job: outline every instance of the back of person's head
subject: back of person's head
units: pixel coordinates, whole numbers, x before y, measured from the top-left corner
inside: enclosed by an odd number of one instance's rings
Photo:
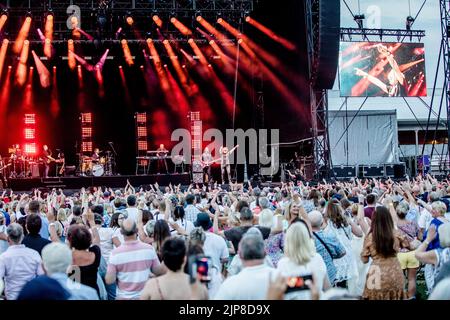
[[[142,210],[141,209],[142,215],[142,223],[145,225],[148,221],[153,220],[153,214],[148,210],[144,210],[146,209]]]
[[[130,218],[126,218],[122,223],[121,228],[121,234],[125,237],[132,237],[136,235],[138,230],[137,229],[137,225],[134,219]]]
[[[336,200],[330,200],[327,205],[326,211],[326,215],[329,220],[338,228],[343,227],[347,227],[348,223],[343,214],[342,209],[340,205],[340,202]]]
[[[246,222],[253,221],[253,212],[247,207],[245,207],[241,209],[240,214],[240,220]]]
[[[132,207],[136,205],[136,202],[137,200],[135,195],[129,195],[127,198],[127,205],[131,207]]]
[[[311,260],[315,253],[315,246],[312,240],[307,227],[304,223],[296,222],[291,224],[287,230],[285,240],[285,255],[293,262],[298,265],[305,265]]]
[[[102,205],[96,205],[91,207],[91,211],[95,214],[98,214],[103,215],[104,211],[104,209]]]
[[[270,201],[265,197],[263,197],[259,199],[259,205],[262,210],[265,209],[271,208],[270,207]]]
[[[155,220],[149,220],[145,225],[145,226],[144,230],[148,237],[153,237],[154,235],[154,230],[156,222]]]
[[[47,274],[50,275],[57,273],[67,273],[68,268],[72,265],[72,253],[68,246],[62,243],[53,242],[49,244],[44,247],[41,254],[44,268]]]
[[[265,254],[264,241],[262,236],[259,230],[255,228],[259,233],[259,234],[250,230],[246,232],[239,243],[239,257],[244,261],[261,260],[265,258]]]
[[[395,238],[394,237],[394,225],[393,220],[388,209],[384,206],[380,206],[376,208],[372,217],[371,227],[371,231],[373,240],[375,247],[377,253],[384,257],[392,257],[396,255],[396,251],[394,247]]]
[[[71,248],[73,248],[77,250],[87,250],[91,246],[92,240],[92,236],[89,230],[86,226],[77,224],[70,226],[69,230],[68,228],[67,238],[70,244]]]
[[[439,226],[439,236],[440,244],[442,248],[449,248],[450,246],[450,221]]]
[[[181,270],[185,261],[186,257],[186,246],[184,241],[178,238],[169,238],[164,242],[162,246],[161,251],[162,260],[164,261],[164,265],[170,270],[174,272]]]
[[[253,196],[258,197],[261,195],[261,189],[258,187],[257,187],[253,189]]]
[[[113,213],[110,220],[110,224],[109,227],[111,228],[115,228],[119,227],[118,219],[120,214],[121,213],[117,211]]]
[[[9,240],[15,244],[19,244],[22,242],[24,233],[23,229],[21,225],[17,223],[11,223],[7,228],[7,235]]]
[[[340,201],[340,203],[342,207],[344,210],[350,207],[351,205],[350,201],[346,198],[342,198]]]
[[[34,213],[38,214],[40,211],[40,205],[39,201],[35,200],[32,200],[28,205],[28,209],[29,213]]]
[[[19,294],[17,298],[18,301],[38,301],[61,300],[68,300],[71,295],[58,281],[50,277],[43,275],[35,278],[25,284]]]
[[[402,201],[398,203],[396,207],[396,211],[397,215],[400,219],[404,219],[408,213],[409,211],[409,206],[408,202],[404,201]]]
[[[368,205],[374,205],[376,201],[376,195],[372,193],[371,193],[367,195],[366,200]]]
[[[166,209],[166,203],[164,201],[160,201],[162,202],[159,202],[158,207],[160,213],[164,213]]]
[[[34,213],[29,215],[26,218],[26,228],[29,234],[34,235],[38,235],[40,231],[42,225],[42,221],[40,216],[37,214]]]
[[[174,216],[176,220],[180,219],[183,220],[185,216],[185,212],[183,207],[181,206],[176,206],[174,210]]]
[[[194,203],[195,198],[194,195],[190,194],[188,194],[185,199],[186,203],[187,204],[189,205]]]
[[[115,198],[114,202],[113,202],[115,209],[119,209],[119,208],[124,206],[124,203],[122,199],[120,198]]]
[[[241,200],[236,204],[236,209],[235,207],[236,212],[240,212],[243,208],[248,207],[249,207],[249,205],[247,201]]]
[[[204,243],[206,239],[206,234],[203,228],[201,227],[195,227],[191,232],[189,236],[189,241],[190,245],[198,245],[202,247],[203,247]]]
[[[444,202],[440,201],[434,201],[431,206],[432,206],[433,211],[439,216],[444,216],[447,211],[447,208]]]
[[[264,209],[260,212],[259,217],[258,225],[259,223],[259,225],[264,227],[271,228],[273,227],[273,219],[274,215],[272,211],[269,209]]]
[[[62,208],[61,207],[58,211],[57,216],[57,220],[62,222],[67,220],[67,213],[66,209]]]
[[[441,197],[441,195],[437,192],[431,192],[429,195],[430,202],[432,202],[439,201]]]
[[[319,228],[322,226],[323,222],[323,216],[319,211],[315,210],[308,214],[308,217],[312,228]]]
[[[154,237],[155,241],[161,243],[167,238],[171,236],[169,224],[164,220],[160,219],[161,220],[156,221],[154,228]]]
[[[95,213],[94,216],[94,221],[96,225],[102,225],[103,223],[103,216],[101,214]]]
[[[74,216],[81,216],[82,212],[82,210],[81,206],[77,205],[75,205],[72,210]]]

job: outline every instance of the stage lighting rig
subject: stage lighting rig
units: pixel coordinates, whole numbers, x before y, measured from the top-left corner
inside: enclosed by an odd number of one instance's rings
[[[365,19],[365,15],[363,14],[358,14],[360,15],[356,15],[355,14],[354,19],[360,29],[363,29],[363,23]]]

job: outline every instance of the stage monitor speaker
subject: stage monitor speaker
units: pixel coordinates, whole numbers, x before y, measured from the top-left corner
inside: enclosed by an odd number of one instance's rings
[[[65,166],[64,176],[75,176],[76,172],[76,166]]]
[[[405,163],[401,163],[399,164],[395,164],[394,167],[394,178],[397,179],[401,179],[405,178],[406,174],[406,165]]]
[[[381,178],[385,176],[385,169],[384,165],[366,165],[358,167],[360,168],[360,173],[362,173],[362,177],[367,178]]]
[[[318,43],[316,47],[317,65],[311,67],[316,70],[317,74],[315,84],[315,89],[332,89],[334,85],[337,73],[339,57],[340,37],[340,0],[319,0],[319,33],[317,38]]]
[[[340,179],[345,178],[353,178],[357,176],[357,167],[355,166],[334,166],[333,168],[333,172],[335,177]]]

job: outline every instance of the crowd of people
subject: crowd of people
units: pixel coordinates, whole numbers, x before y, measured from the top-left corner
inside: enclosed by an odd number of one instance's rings
[[[53,189],[46,192],[17,193],[4,191],[0,199],[0,298],[8,300],[36,300],[43,299],[66,300],[172,300],[176,299],[269,300],[368,299],[372,300],[417,299],[417,274],[424,272],[428,299],[450,299],[450,182],[437,180],[428,175],[402,181],[353,179],[347,182],[291,183],[264,187],[239,184],[180,187],[153,185],[146,189],[136,189],[129,183],[122,189],[89,188],[74,192]]]

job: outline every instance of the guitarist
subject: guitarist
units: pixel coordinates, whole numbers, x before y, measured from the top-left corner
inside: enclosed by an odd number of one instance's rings
[[[204,180],[207,184],[210,181],[211,177],[211,165],[213,161],[212,155],[208,147],[206,147],[202,155],[203,168],[204,176]]]
[[[41,157],[44,163],[44,178],[48,178],[48,176],[50,168],[50,163],[56,160],[52,157],[52,153],[51,151],[48,147],[47,145],[43,145],[42,157],[41,155]]]

